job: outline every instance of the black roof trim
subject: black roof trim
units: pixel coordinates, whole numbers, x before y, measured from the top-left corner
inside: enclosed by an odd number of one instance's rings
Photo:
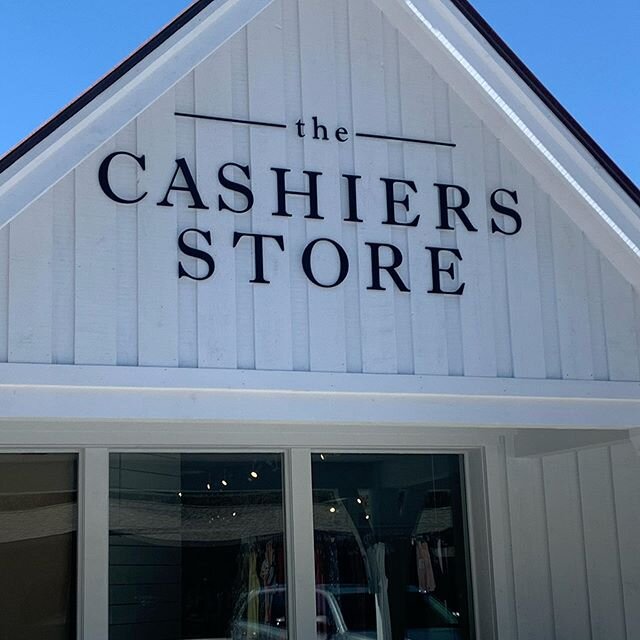
[[[215,0],[198,0],[127,58],[92,86],[33,133],[12,149],[0,159],[0,174],[10,167],[23,156],[54,132],[115,83],[195,17]]]
[[[530,88],[579,141],[637,205],[640,206],[640,190],[637,186],[551,93],[470,3],[469,0],[450,0],[467,19]]]
[[[620,186],[635,203],[640,207],[640,190],[635,184],[560,103],[467,0],[450,0],[465,17],[581,143]],[[0,159],[0,174],[11,166],[121,78],[195,17],[215,0],[197,0],[173,21],[74,101],[39,128]]]

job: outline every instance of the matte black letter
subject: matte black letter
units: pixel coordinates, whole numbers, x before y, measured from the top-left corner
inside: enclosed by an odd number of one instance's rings
[[[165,196],[163,200],[157,206],[171,207],[175,206],[168,200],[171,191],[176,191],[189,192],[193,200],[193,205],[187,207],[193,209],[201,209],[205,210],[209,208],[203,202],[197,188],[195,181],[186,161],[183,157],[176,160],[177,167]],[[174,186],[179,173],[181,173],[187,186]]]
[[[326,126],[319,124],[317,115],[313,117],[314,131],[314,136],[313,136],[315,140],[321,139],[325,141],[329,140],[327,128]]]
[[[380,278],[380,271],[383,270],[387,271],[399,290],[403,292],[410,292],[410,289],[406,286],[397,272],[397,268],[403,263],[403,257],[401,251],[394,245],[388,244],[370,243],[364,243],[371,248],[372,278],[372,285],[366,288],[369,290],[387,290],[381,285]],[[392,253],[393,259],[392,264],[388,266],[380,266],[380,249],[383,247],[390,249]]]
[[[501,204],[497,200],[497,195],[500,193],[504,193],[510,196],[517,205],[518,203],[518,196],[516,191],[509,191],[505,189],[497,189],[491,196],[491,205],[494,211],[512,218],[515,222],[515,229],[511,231],[506,231],[498,226],[494,219],[491,220],[491,225],[492,233],[499,233],[510,236],[515,235],[522,229],[522,219],[519,213],[512,209]]]
[[[205,251],[187,245],[185,239],[185,235],[191,231],[203,237],[210,246],[212,243],[210,231],[203,231],[196,228],[192,228],[184,230],[180,235],[178,241],[178,245],[181,252],[188,256],[202,260],[207,264],[208,270],[206,275],[200,277],[189,274],[184,268],[181,261],[179,264],[179,278],[186,277],[198,281],[202,281],[211,277],[215,270],[215,263],[213,257]]]
[[[449,267],[445,268],[441,267],[440,260],[440,253],[446,252],[450,253],[462,262],[462,255],[458,249],[449,249],[427,246],[426,248],[430,253],[432,277],[432,288],[428,293],[451,295],[462,295],[465,288],[465,283],[462,283],[458,289],[454,291],[443,291],[440,276],[441,273],[447,273],[452,280],[455,280],[454,261],[450,263]]]
[[[310,281],[318,286],[325,288],[332,288],[341,284],[347,277],[349,270],[349,262],[347,254],[341,245],[331,239],[325,238],[318,238],[310,243],[305,249],[303,253],[302,260],[303,270]],[[332,284],[324,284],[318,281],[313,273],[312,264],[312,255],[314,247],[320,242],[328,242],[336,248],[340,262],[340,270],[337,280]]]
[[[438,187],[439,197],[439,207],[440,223],[436,228],[443,230],[454,230],[450,223],[449,216],[449,211],[456,213],[468,231],[477,232],[478,230],[474,227],[463,210],[470,204],[470,195],[464,188],[456,185],[440,184],[436,183],[434,186]],[[448,189],[454,189],[459,192],[461,199],[460,204],[456,205],[450,204],[448,198]]]
[[[287,195],[295,195],[306,196],[310,198],[310,213],[304,218],[321,220],[325,218],[318,214],[318,176],[322,175],[322,172],[304,171],[302,172],[309,177],[309,192],[299,191],[291,191],[286,189],[286,174],[292,171],[290,169],[276,168],[270,169],[275,172],[277,176],[277,187],[278,209],[273,215],[292,217],[287,211],[286,204],[286,199]]]
[[[268,284],[271,282],[265,279],[264,274],[264,252],[263,241],[265,238],[275,240],[282,252],[284,252],[284,237],[280,235],[279,236],[260,234],[234,232],[234,236],[233,247],[235,248],[239,242],[243,237],[250,237],[254,239],[254,255],[255,275],[254,279],[250,280],[251,283]]]
[[[417,215],[411,222],[404,222],[396,220],[395,215],[395,204],[402,205],[407,212],[409,211],[409,196],[407,195],[401,200],[395,200],[394,189],[395,184],[402,184],[406,185],[416,193],[417,193],[416,183],[412,181],[383,178],[379,179],[385,183],[386,191],[387,219],[381,224],[417,227],[421,215]]]
[[[218,178],[220,183],[223,187],[241,194],[246,198],[247,202],[246,207],[240,210],[229,207],[221,195],[218,196],[218,205],[219,211],[227,210],[236,213],[244,213],[248,211],[253,207],[254,201],[254,197],[250,188],[234,181],[228,178],[224,175],[225,168],[231,166],[240,169],[249,180],[251,179],[249,165],[245,166],[230,162],[225,164],[219,169]]]
[[[119,155],[127,156],[134,159],[143,171],[146,167],[146,162],[145,155],[138,157],[131,153],[121,151],[113,153],[106,157],[101,164],[99,170],[99,183],[105,195],[114,201],[120,204],[135,204],[146,198],[147,192],[135,199],[124,199],[115,194],[109,182],[109,170],[111,162]]]
[[[357,180],[361,179],[361,176],[355,175],[343,174],[343,177],[347,180],[349,211],[349,216],[343,220],[345,221],[354,222],[363,222],[363,220],[358,217],[357,190],[356,186]]]

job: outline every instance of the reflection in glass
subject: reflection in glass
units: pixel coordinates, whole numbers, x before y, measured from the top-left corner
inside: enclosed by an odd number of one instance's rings
[[[281,456],[274,454],[112,454],[110,458],[110,640],[228,639],[287,639],[286,589]]]
[[[0,459],[0,638],[14,640],[70,640],[76,636],[77,498],[77,462],[75,454],[1,454]]]
[[[317,454],[312,460],[315,541],[316,603],[318,638],[323,640],[361,638],[381,640],[466,640],[470,638],[468,587],[461,486],[461,457],[453,455],[409,455]]]

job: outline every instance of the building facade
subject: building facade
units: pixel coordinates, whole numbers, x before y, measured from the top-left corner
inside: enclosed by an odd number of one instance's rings
[[[553,639],[634,640],[640,630],[640,193],[464,0],[201,0],[0,162],[0,638],[168,639]]]

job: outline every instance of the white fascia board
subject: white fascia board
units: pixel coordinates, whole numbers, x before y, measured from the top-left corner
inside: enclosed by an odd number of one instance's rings
[[[637,206],[557,117],[523,81],[500,55],[451,3],[440,0],[373,0],[388,18],[435,67],[458,94],[472,106],[483,120],[584,232],[590,240],[616,267],[628,281],[640,291],[640,212]]]
[[[41,142],[0,175],[0,228],[7,224],[35,200],[76,167],[89,155],[117,133],[267,7],[274,0],[214,0],[211,4],[79,112]]]
[[[54,365],[0,364],[0,421],[31,420],[106,420],[302,425],[370,425],[387,426],[609,429],[627,429],[640,427],[640,383],[555,380],[527,380],[414,375],[342,374],[324,373]]]

